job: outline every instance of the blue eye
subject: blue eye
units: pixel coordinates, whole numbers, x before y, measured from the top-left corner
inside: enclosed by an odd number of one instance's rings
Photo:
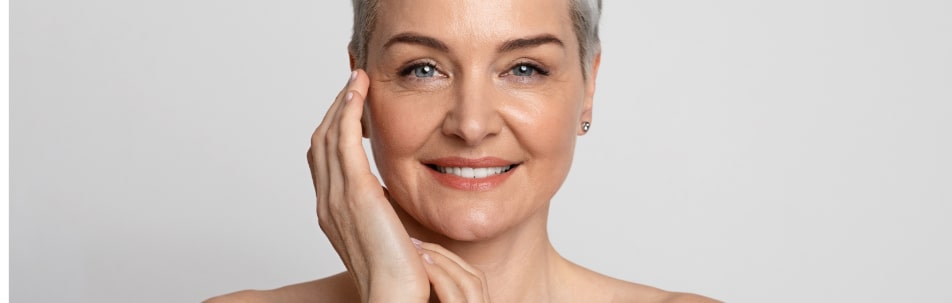
[[[531,77],[537,70],[535,67],[527,64],[520,64],[516,66],[511,69],[512,75],[513,75],[521,77]]]
[[[434,66],[430,64],[421,64],[416,66],[412,67],[412,72],[415,77],[421,78],[425,78],[434,77],[436,74],[436,70]]]
[[[510,74],[514,76],[527,78],[531,77],[533,78],[543,76],[549,76],[549,71],[533,63],[519,63],[510,70]]]

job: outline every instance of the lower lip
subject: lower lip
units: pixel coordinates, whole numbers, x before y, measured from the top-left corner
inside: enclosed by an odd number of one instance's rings
[[[483,178],[466,178],[451,174],[447,174],[441,173],[428,167],[427,170],[443,185],[456,189],[466,191],[488,191],[497,187],[506,180],[518,167],[513,167],[507,172],[490,176]]]

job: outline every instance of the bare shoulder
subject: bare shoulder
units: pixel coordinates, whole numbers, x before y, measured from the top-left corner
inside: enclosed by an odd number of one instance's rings
[[[661,303],[721,303],[723,302],[714,299],[695,294],[687,293],[675,293],[669,292],[667,298]]]
[[[722,302],[703,296],[691,293],[675,292],[668,291],[653,287],[625,281],[617,280],[616,288],[614,292],[615,295],[612,301],[617,302],[669,303],[722,303]]]
[[[210,298],[202,303],[266,303],[279,302],[283,303],[326,302],[359,302],[359,296],[351,279],[346,272],[322,279],[286,286],[271,290],[245,290]]]
[[[275,301],[269,291],[249,290],[244,290],[236,292],[222,295],[211,298],[204,301],[201,303],[246,303],[269,302]]]
[[[575,276],[577,280],[573,282],[583,285],[585,296],[594,301],[620,303],[720,303],[722,302],[703,296],[694,294],[678,292],[672,292],[654,287],[622,280],[603,275],[576,265]]]

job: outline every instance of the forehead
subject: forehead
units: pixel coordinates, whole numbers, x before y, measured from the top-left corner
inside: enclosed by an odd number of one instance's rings
[[[445,42],[454,48],[471,49],[495,48],[498,43],[514,38],[550,34],[566,42],[567,46],[577,44],[570,15],[569,0],[380,0],[377,12],[375,27],[372,32],[370,44],[372,48],[379,47],[383,40],[398,34],[409,32],[430,36]]]

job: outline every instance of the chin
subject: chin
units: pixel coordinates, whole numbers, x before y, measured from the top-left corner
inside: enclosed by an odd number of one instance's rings
[[[463,201],[454,203],[467,204],[467,206],[458,205],[454,207],[450,205],[439,205],[440,207],[426,208],[428,207],[417,208],[408,212],[412,218],[424,228],[432,232],[455,241],[471,242],[492,239],[510,230],[519,220],[513,216],[518,214],[518,211],[510,210],[502,210],[491,204],[494,202],[482,202]],[[474,206],[479,205],[484,207]]]
[[[470,242],[486,240],[493,238],[507,230],[509,226],[505,226],[498,221],[487,219],[485,215],[481,214],[472,214],[472,215],[453,220],[447,220],[443,221],[437,232],[453,240]]]

